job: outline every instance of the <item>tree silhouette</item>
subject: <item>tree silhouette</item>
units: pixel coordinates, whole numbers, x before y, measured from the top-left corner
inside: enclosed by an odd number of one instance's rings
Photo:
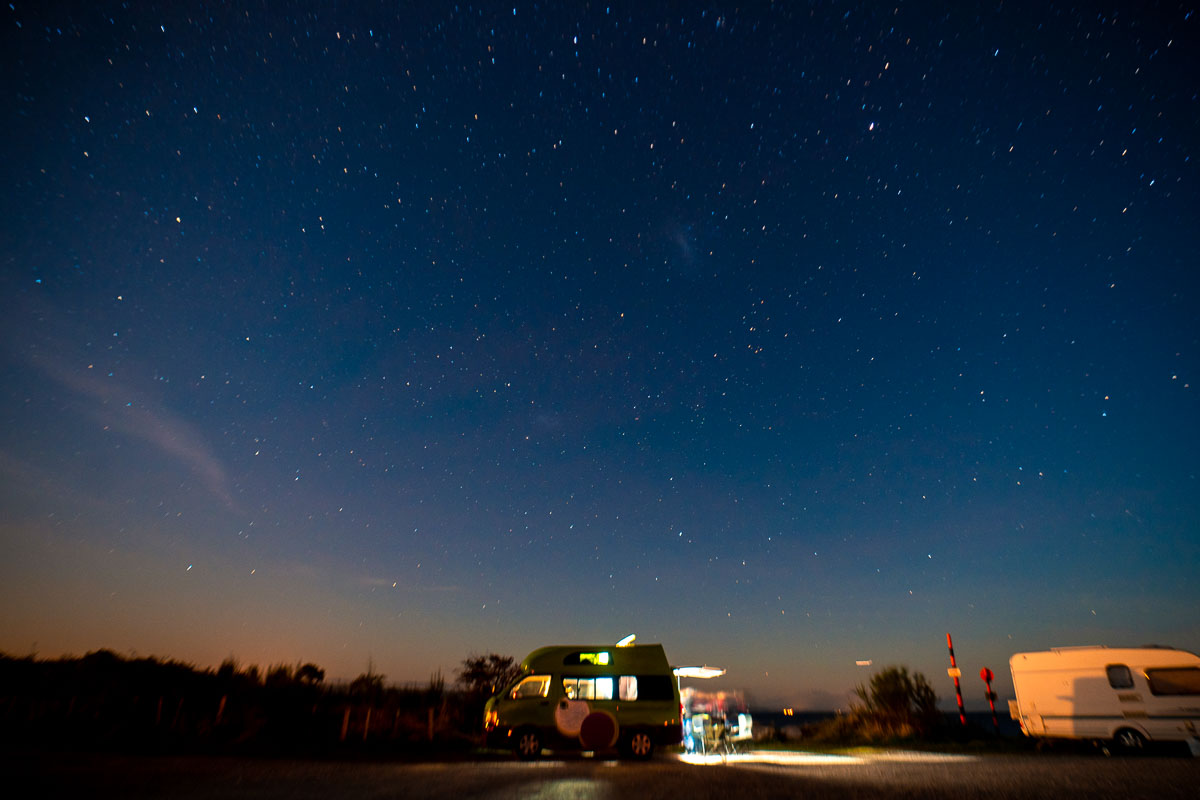
[[[380,700],[384,693],[384,675],[369,670],[365,673],[361,674],[352,681],[348,687],[349,695],[356,700],[375,703]]]
[[[267,672],[264,681],[264,686],[275,688],[292,684],[294,679],[292,668],[286,664],[281,664],[271,667]]]
[[[325,671],[311,662],[303,665],[297,668],[295,675],[295,679],[302,683],[310,685],[316,685],[322,683],[325,677]]]
[[[477,697],[487,698],[501,690],[520,674],[520,668],[513,657],[493,653],[483,656],[471,656],[464,660],[458,672],[457,681],[468,693]]]
[[[236,660],[231,656],[223,660],[219,666],[216,672],[218,679],[227,684],[232,682],[238,671],[238,665]]]

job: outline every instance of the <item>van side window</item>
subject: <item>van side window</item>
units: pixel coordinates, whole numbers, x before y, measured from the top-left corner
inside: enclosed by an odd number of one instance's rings
[[[634,701],[638,699],[638,680],[636,676],[621,676],[618,683],[619,687],[619,699],[626,701]]]
[[[669,701],[674,699],[673,686],[674,677],[670,675],[642,675],[637,677],[638,687],[638,699],[645,701]]]
[[[1155,695],[1200,695],[1200,668],[1171,668],[1147,669],[1146,673],[1151,693]]]
[[[611,700],[613,696],[613,677],[586,678],[564,677],[563,682],[564,693],[567,698],[577,700]]]
[[[550,684],[550,675],[531,675],[520,681],[510,692],[510,699],[519,699],[541,697],[547,697]]]
[[[1123,689],[1132,688],[1134,685],[1131,672],[1128,666],[1119,664],[1115,664],[1106,666],[1106,672],[1110,686],[1115,689]]]

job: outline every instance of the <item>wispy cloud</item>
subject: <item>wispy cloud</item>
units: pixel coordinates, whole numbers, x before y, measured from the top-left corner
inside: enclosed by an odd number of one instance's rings
[[[109,377],[100,378],[81,368],[72,368],[61,362],[42,358],[31,358],[30,363],[50,379],[88,401],[85,412],[107,429],[147,442],[183,465],[197,477],[206,491],[228,508],[235,509],[226,470],[202,436],[190,423],[156,404],[131,387]]]

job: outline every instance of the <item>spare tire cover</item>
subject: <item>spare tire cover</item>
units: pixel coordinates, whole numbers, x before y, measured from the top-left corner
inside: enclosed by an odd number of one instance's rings
[[[582,722],[579,737],[584,748],[594,750],[612,747],[617,742],[619,727],[616,718],[609,712],[597,710],[589,714]]]

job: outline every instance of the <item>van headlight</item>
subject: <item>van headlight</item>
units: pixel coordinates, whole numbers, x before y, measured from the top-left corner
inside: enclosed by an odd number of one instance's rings
[[[499,725],[498,712],[494,710],[490,710],[485,713],[484,727],[486,731],[494,730]]]

